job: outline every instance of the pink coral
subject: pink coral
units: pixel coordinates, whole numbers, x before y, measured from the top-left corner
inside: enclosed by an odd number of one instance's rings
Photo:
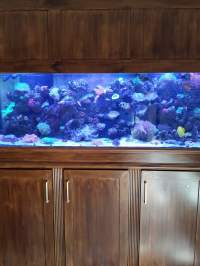
[[[39,139],[37,135],[33,134],[27,134],[23,137],[22,141],[23,139],[23,142],[30,143],[34,143],[38,141]]]

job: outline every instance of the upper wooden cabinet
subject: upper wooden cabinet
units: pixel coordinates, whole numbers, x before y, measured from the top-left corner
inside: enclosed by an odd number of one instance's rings
[[[130,12],[125,10],[115,10],[111,11],[107,10],[71,11],[54,12],[50,12],[49,16],[50,34],[51,44],[55,47],[51,47],[50,51],[52,52],[51,57],[65,59],[122,59],[129,58],[130,54],[129,43],[130,17]]]
[[[1,169],[0,172],[0,266],[20,266],[54,266],[54,249],[53,226],[53,211],[52,186],[51,171],[47,170],[5,170]]]
[[[42,8],[37,10],[31,1],[26,1],[27,6],[30,6],[30,10],[10,10],[5,11],[0,8],[0,67],[4,73],[11,70],[16,72],[25,71],[32,71],[43,72],[47,71],[78,72],[108,72],[159,71],[187,69],[187,71],[193,71],[190,69],[199,69],[200,47],[200,9],[188,8],[163,8],[152,9],[152,7],[144,8],[131,7],[124,9],[117,6],[113,9],[105,4],[105,8],[100,8],[97,3],[87,2],[87,4],[98,8],[85,8],[85,3],[77,1],[44,1],[40,0],[38,6],[46,5],[47,9]],[[182,63],[178,64],[175,60],[194,60],[197,64],[195,68],[191,61],[189,67],[186,61],[184,69]],[[57,5],[63,7],[55,10],[48,7]],[[158,1],[155,1],[155,5],[162,3]],[[69,5],[69,10],[64,8]],[[109,1],[112,7],[113,1]],[[166,60],[164,63],[160,60]],[[75,7],[70,8],[71,5]]]
[[[0,12],[0,60],[9,60],[13,61],[20,60],[40,59],[44,59],[48,58],[47,35],[48,35],[47,12],[43,11],[10,11],[8,12]]]
[[[199,239],[196,244],[197,228],[198,209],[199,185],[200,173],[196,172],[168,171],[144,171],[142,175],[141,212],[140,245],[140,266],[153,266],[157,265],[162,266],[187,266],[200,265],[199,254]]]
[[[129,171],[101,170],[74,170],[74,171],[64,171],[65,187],[65,203],[64,207],[65,215],[66,253],[66,266],[123,266],[128,265],[128,202],[129,180]]]

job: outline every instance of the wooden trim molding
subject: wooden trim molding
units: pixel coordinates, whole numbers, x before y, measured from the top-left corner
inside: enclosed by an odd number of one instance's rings
[[[64,165],[67,167],[73,167],[73,165],[83,165],[89,164],[94,166],[115,165],[122,165],[148,167],[162,166],[191,167],[199,167],[200,163],[200,149],[194,149],[150,149],[110,148],[49,148],[45,147],[25,148],[17,148],[11,147],[9,148],[0,148],[0,166],[5,167],[17,167],[17,164],[23,165],[30,164],[51,165]]]
[[[65,265],[65,261],[64,240],[64,227],[63,206],[63,169],[61,168],[54,168],[53,171],[53,189],[54,209],[54,225],[55,245],[55,266],[63,266]]]
[[[84,73],[112,73],[110,72],[119,73],[126,72],[130,73],[135,72],[197,72],[200,70],[200,60],[196,59],[189,59],[185,60],[179,59],[174,60],[174,59],[169,60],[169,59],[164,60],[148,59],[108,60],[58,60],[26,60],[4,61],[0,60],[0,72],[34,72],[65,73],[75,73],[79,72]]]
[[[140,228],[140,214],[141,194],[141,170],[136,168],[134,169],[130,169],[129,172],[130,177],[129,196],[129,255],[128,266],[138,266],[139,264],[139,248]]]
[[[122,0],[124,1],[116,0],[103,1],[93,0],[86,0],[88,1],[80,0],[46,0],[48,1],[42,0],[35,1],[33,0],[18,0],[20,1],[12,0],[8,1],[0,1],[0,9],[13,10],[25,9],[23,10],[32,9],[51,9],[55,8],[66,9],[103,9],[107,8],[111,9],[116,8],[125,8],[129,7],[134,8],[192,8],[199,8],[200,4],[198,0],[192,0],[188,1],[182,0],[169,1],[163,0]]]

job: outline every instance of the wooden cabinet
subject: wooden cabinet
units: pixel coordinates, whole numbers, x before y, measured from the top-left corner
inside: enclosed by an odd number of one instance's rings
[[[129,175],[129,171],[119,170],[74,170],[64,172],[65,192],[65,206],[64,204],[65,227],[66,261],[66,266],[125,266],[128,262],[128,197]]]
[[[14,266],[18,265],[23,266],[54,266],[53,222],[52,201],[52,189],[51,170],[9,170],[0,170],[0,266]]]
[[[153,266],[157,265],[162,266],[188,266],[199,265],[199,262],[195,264],[195,253],[198,209],[199,183],[200,173],[196,172],[168,171],[145,171],[142,173],[141,206],[141,217],[140,240],[140,266]]]
[[[61,168],[55,168],[51,170],[38,170],[37,168],[30,170],[19,169],[0,169],[0,266],[95,266],[200,266],[200,231],[199,190],[200,172],[188,171],[160,171],[136,169],[130,170],[95,169],[65,170]]]

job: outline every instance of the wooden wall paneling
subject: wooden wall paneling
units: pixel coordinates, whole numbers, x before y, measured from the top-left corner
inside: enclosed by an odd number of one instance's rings
[[[47,12],[43,11],[14,11],[6,12],[2,11],[4,12],[0,12],[0,60],[6,60],[14,61],[19,60],[42,59],[48,59],[47,34],[48,34],[47,27]]]
[[[134,169],[129,170],[130,176],[129,197],[129,255],[128,266],[139,266],[139,252],[140,232],[140,214],[141,194],[141,170],[136,168]]]
[[[143,15],[144,23],[143,27],[144,43],[144,53],[143,57],[151,59],[183,59],[200,58],[200,39],[199,35],[200,27],[200,20],[199,18],[200,14],[200,10],[190,9],[145,9]]]
[[[52,38],[56,40],[54,49],[52,50],[60,49],[60,55],[62,60],[67,59],[124,59],[130,57],[129,48],[129,38],[130,16],[130,10],[93,10],[87,11],[81,10],[77,11],[63,10],[59,15],[60,23],[57,16],[51,17],[49,29],[54,25],[58,25],[58,26],[54,33]]]
[[[53,171],[53,188],[54,194],[53,192],[54,202],[54,227],[55,247],[55,266],[64,266],[65,264],[65,260],[64,239],[64,226],[63,205],[63,199],[64,201],[63,194],[63,169],[61,168],[54,168]]]

